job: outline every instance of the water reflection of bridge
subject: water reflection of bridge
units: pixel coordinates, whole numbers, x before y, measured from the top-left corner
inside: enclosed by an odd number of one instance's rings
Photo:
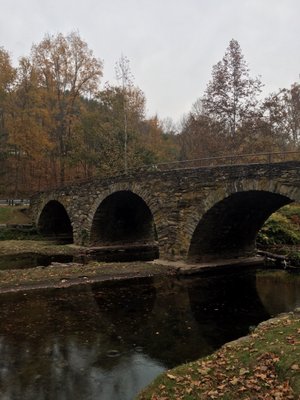
[[[299,299],[299,278],[295,286],[281,277],[281,287],[288,285],[291,290],[281,291],[283,306],[279,309],[270,293],[278,290],[277,284],[279,277],[275,275],[238,273],[180,281],[175,279],[155,280],[150,283],[135,280],[126,287],[119,284],[95,287],[85,286],[79,289],[52,291],[43,293],[8,295],[1,297],[0,318],[1,394],[3,398],[20,398],[27,400],[34,398],[97,399],[101,397],[115,399],[133,398],[127,394],[145,385],[164,369],[186,361],[198,358],[212,351],[223,343],[246,334],[250,325],[255,325],[276,311],[286,311],[285,305],[292,308],[298,304],[291,303],[291,291]]]

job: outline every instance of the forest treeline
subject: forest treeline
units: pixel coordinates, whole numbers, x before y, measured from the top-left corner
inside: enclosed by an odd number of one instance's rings
[[[176,127],[171,120],[160,120],[157,115],[150,117],[146,115],[146,98],[141,89],[135,85],[127,58],[123,56],[116,62],[116,84],[102,83],[103,67],[102,61],[96,58],[77,32],[68,34],[46,35],[40,43],[32,46],[30,54],[19,59],[17,67],[13,66],[9,51],[0,46],[0,192],[3,197],[23,197],[43,188],[56,186],[75,179],[111,175],[144,165],[151,165],[159,163],[236,154],[284,151],[296,151],[300,149],[300,83],[293,83],[290,88],[281,89],[263,99],[261,95],[263,84],[258,77],[252,78],[238,42],[231,40],[222,60],[213,66],[211,79],[208,83],[205,91],[194,104],[191,110]]]

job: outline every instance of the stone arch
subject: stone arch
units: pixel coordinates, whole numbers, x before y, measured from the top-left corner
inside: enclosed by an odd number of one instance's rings
[[[39,233],[48,237],[52,237],[63,240],[66,242],[71,243],[73,242],[73,230],[71,221],[68,213],[65,206],[59,201],[55,199],[52,199],[45,202],[38,216],[37,221],[37,228]]]
[[[122,182],[117,182],[106,188],[101,188],[100,194],[93,200],[92,204],[88,204],[88,212],[89,216],[86,227],[90,233],[95,213],[102,202],[109,196],[117,192],[125,191],[129,191],[138,196],[143,200],[151,212],[154,220],[154,223],[157,229],[157,233],[159,237],[159,227],[160,211],[161,213],[159,199],[149,190],[139,183],[129,182],[130,183]]]
[[[113,193],[106,197],[100,204],[95,212],[91,229],[91,242],[97,242],[105,245],[114,243],[118,244],[126,242],[153,242],[157,240],[157,236],[154,225],[152,213],[146,203],[141,197],[129,190],[121,190]]]
[[[121,248],[127,252],[120,255],[120,260],[137,260],[139,259],[148,260],[160,257],[159,256],[158,238],[153,214],[150,208],[144,199],[139,195],[131,190],[116,190],[106,196],[103,196],[96,209],[93,216],[90,231],[90,243],[97,247],[113,246]]]
[[[283,206],[292,202],[300,200],[300,190],[296,187],[281,185],[277,182],[272,181],[245,180],[225,185],[222,190],[212,192],[205,200],[201,210],[198,215],[198,220],[194,214],[190,222],[188,229],[191,233],[187,257],[188,261],[193,262],[208,261],[217,258],[232,258],[242,256],[253,255],[255,248],[255,242],[257,234],[268,217],[274,212]],[[195,226],[191,230],[191,225]]]

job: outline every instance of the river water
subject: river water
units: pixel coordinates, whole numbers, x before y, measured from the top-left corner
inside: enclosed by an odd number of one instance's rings
[[[8,294],[0,296],[0,399],[5,400],[131,400],[144,387],[164,370],[211,353],[224,343],[244,335],[261,321],[282,312],[291,310],[300,305],[300,276],[281,271],[257,271],[228,272],[212,276],[194,276],[187,279],[160,278],[102,285],[85,286],[69,289],[60,289],[22,294]]]

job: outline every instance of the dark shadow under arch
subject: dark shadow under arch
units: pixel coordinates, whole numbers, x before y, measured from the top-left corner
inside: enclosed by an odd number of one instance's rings
[[[198,224],[192,237],[188,255],[188,261],[193,262],[200,262],[223,258],[233,258],[243,256],[253,255],[255,248],[255,242],[257,234],[269,216],[274,212],[283,206],[292,202],[292,200],[285,196],[265,191],[254,191],[248,191],[235,193],[217,203],[210,209],[206,212]]]
[[[64,206],[59,202],[55,200],[50,200],[44,207],[41,213],[37,224],[38,232],[44,236],[61,240],[67,243],[73,243],[73,231],[70,219],[66,210]]]
[[[130,191],[119,191],[110,195],[103,200],[96,211],[92,222],[91,235],[91,244],[98,246],[119,246],[123,247],[146,246],[155,248],[155,253],[151,259],[158,258],[158,253],[157,236],[152,213],[144,200],[136,194]]]

